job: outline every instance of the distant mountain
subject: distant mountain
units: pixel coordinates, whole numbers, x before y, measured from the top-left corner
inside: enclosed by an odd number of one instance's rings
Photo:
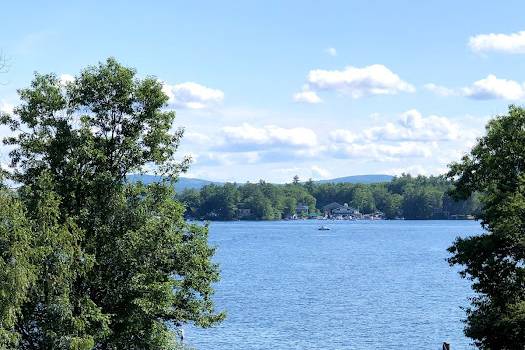
[[[179,178],[175,185],[175,189],[178,193],[186,189],[199,189],[207,185],[212,184],[220,184],[222,183],[205,180],[192,178],[180,177]],[[141,175],[137,174],[131,174],[126,177],[132,182],[136,182],[140,181],[145,184],[149,184],[152,183],[161,181],[161,176],[152,175],[146,174]]]
[[[388,182],[392,180],[393,176],[389,175],[357,175],[351,176],[316,181],[316,183],[349,183],[358,184],[356,183],[366,184]],[[175,185],[175,189],[177,192],[181,192],[185,189],[200,189],[205,186],[212,184],[221,185],[224,183],[200,179],[183,177],[180,177]],[[131,174],[126,177],[132,182],[136,182],[140,181],[147,184],[161,181],[161,176],[145,174],[141,175],[137,174]]]
[[[316,182],[321,183],[349,183],[358,184],[356,183],[366,184],[386,182],[390,182],[394,177],[390,175],[353,175],[355,176],[350,176],[318,181]]]

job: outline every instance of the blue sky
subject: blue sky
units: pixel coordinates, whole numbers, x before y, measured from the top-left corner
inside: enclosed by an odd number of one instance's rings
[[[188,175],[214,180],[255,181],[261,178],[278,182],[289,181],[293,175],[317,179],[369,173],[439,174],[472,145],[490,116],[504,112],[510,103],[522,104],[525,99],[525,27],[523,20],[525,5],[522,1],[481,2],[471,1],[161,1],[147,3],[135,1],[91,1],[87,3],[56,1],[46,7],[36,0],[3,3],[0,48],[10,61],[10,70],[0,76],[0,108],[6,111],[18,103],[15,89],[29,85],[33,72],[54,72],[65,77],[77,74],[80,69],[111,56],[136,69],[140,75],[154,75],[162,81],[178,116],[174,127],[184,126],[187,134],[180,152],[193,155],[194,163]]]

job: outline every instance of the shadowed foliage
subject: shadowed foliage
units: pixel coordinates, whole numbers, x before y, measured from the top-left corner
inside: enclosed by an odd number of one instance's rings
[[[173,183],[179,172],[187,168],[189,160],[175,161],[175,155],[184,130],[171,131],[175,113],[164,109],[167,99],[158,80],[151,77],[138,79],[134,70],[121,66],[114,58],[84,70],[73,81],[66,83],[53,74],[36,75],[30,87],[19,91],[21,102],[12,115],[2,115],[1,122],[11,127],[13,135],[4,141],[12,147],[10,179],[21,185],[16,192],[3,189],[0,199],[3,203],[1,210],[0,243],[2,247],[0,266],[6,265],[0,284],[0,348],[28,349],[165,349],[177,347],[172,327],[190,322],[206,327],[221,321],[225,315],[215,312],[211,301],[212,283],[219,280],[218,267],[210,261],[214,251],[207,242],[207,227],[188,225],[183,218],[184,207],[174,199]],[[126,181],[126,173],[139,172],[152,164],[165,177],[165,181],[147,186],[140,183],[131,184]],[[18,281],[16,289],[10,289],[4,281]]]
[[[525,158],[525,109],[511,105],[507,114],[491,119],[486,128],[486,135],[480,139],[468,155],[459,162],[451,165],[449,177],[455,180],[455,188],[452,193],[456,198],[465,198],[477,191],[482,192],[483,209],[479,215],[486,232],[478,237],[458,238],[449,250],[453,254],[449,262],[463,267],[462,276],[470,279],[477,296],[473,298],[471,307],[467,309],[466,335],[472,338],[480,349],[523,349],[525,345]]]

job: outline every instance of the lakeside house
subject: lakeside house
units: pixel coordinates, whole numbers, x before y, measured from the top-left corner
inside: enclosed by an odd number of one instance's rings
[[[295,211],[296,215],[300,217],[303,216],[307,216],[309,212],[309,206],[303,203],[301,203],[296,206]]]
[[[323,210],[325,217],[331,218],[335,217],[348,218],[360,218],[362,215],[358,209],[351,207],[346,203],[342,205],[336,202],[334,202],[327,205],[323,206]]]

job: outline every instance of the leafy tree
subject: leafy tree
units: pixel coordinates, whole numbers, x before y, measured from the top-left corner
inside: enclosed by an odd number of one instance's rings
[[[231,220],[236,217],[237,209],[237,205],[239,201],[239,193],[236,185],[229,183],[222,186],[214,185],[214,184],[205,186],[201,191],[200,198],[201,205],[198,211],[199,216],[207,219],[226,220]]]
[[[269,220],[276,219],[275,211],[272,207],[271,201],[266,197],[262,193],[260,190],[256,190],[251,196],[247,198],[244,202],[247,206],[252,212],[256,219]]]
[[[64,86],[54,74],[36,75],[30,87],[19,91],[22,103],[11,116],[3,115],[0,121],[18,132],[4,141],[15,149],[11,152],[12,179],[20,183],[19,197],[31,229],[32,266],[22,268],[27,274],[24,294],[10,303],[4,284],[0,292],[0,305],[11,305],[7,316],[0,319],[5,348],[15,340],[18,349],[165,349],[174,346],[170,325],[192,322],[205,327],[219,322],[225,315],[215,312],[210,298],[213,292],[211,284],[218,280],[218,268],[210,262],[214,250],[207,245],[207,228],[189,225],[183,221],[184,207],[175,200],[171,181],[188,166],[188,158],[178,163],[174,159],[183,131],[170,132],[175,114],[164,109],[167,99],[158,80],[150,77],[138,80],[134,70],[122,66],[113,58],[86,69],[72,82]],[[153,163],[169,180],[147,186],[126,183],[126,173],[139,172]],[[16,211],[3,211],[2,222],[18,215]],[[40,269],[35,280],[30,273],[36,266]]]
[[[297,201],[295,198],[287,196],[284,200],[283,205],[283,213],[286,218],[295,214],[295,210],[297,206]]]
[[[52,179],[48,173],[42,173],[35,183],[21,189],[21,197],[31,213],[33,247],[34,254],[30,255],[37,271],[37,279],[29,288],[26,301],[22,306],[20,314],[15,326],[16,331],[21,335],[18,349],[91,349],[110,332],[109,323],[109,315],[105,314],[87,295],[78,293],[76,283],[84,279],[93,266],[93,255],[87,253],[81,247],[81,241],[86,240],[83,232],[70,217],[62,220],[59,206],[60,198],[54,190]]]
[[[415,187],[415,186],[405,191],[402,205],[404,217],[408,219],[431,219],[436,213],[441,212],[443,192],[430,187]]]
[[[457,239],[448,250],[453,254],[449,261],[452,265],[462,265],[461,275],[473,281],[472,287],[477,294],[467,312],[465,334],[473,339],[476,345],[481,349],[523,349],[525,345],[525,146],[525,109],[510,105],[508,114],[499,116],[491,120],[486,127],[486,135],[480,138],[469,154],[463,157],[460,162],[452,164],[448,176],[455,180],[455,188],[451,194],[457,198],[465,199],[477,192],[482,193],[483,206],[479,217],[486,232],[478,236]]]
[[[296,175],[293,177],[293,181],[292,183],[296,185],[299,184],[299,177],[300,176]]]
[[[480,197],[480,193],[474,193],[465,200],[456,200],[454,197],[447,193],[444,194],[443,199],[443,211],[446,213],[460,215],[479,215],[481,208]]]
[[[402,195],[396,193],[392,193],[388,192],[387,188],[384,184],[382,184],[374,187],[373,193],[375,202],[378,210],[384,213],[386,218],[391,219],[398,217],[402,215],[401,207],[403,199]]]
[[[315,187],[315,183],[314,182],[310,177],[307,182],[304,183],[304,186],[308,193],[312,195],[314,191]]]
[[[193,189],[186,189],[177,196],[183,204],[184,203],[186,210],[186,215],[192,218],[198,217],[198,209],[202,207],[201,200],[200,191]]]
[[[364,213],[370,213],[375,210],[375,206],[374,197],[372,192],[369,186],[362,185],[358,185],[354,187],[352,195],[351,205],[356,208],[360,211]]]
[[[20,334],[16,331],[15,326],[21,313],[21,307],[29,298],[28,291],[37,278],[37,266],[31,261],[35,253],[32,244],[31,223],[27,220],[22,203],[16,198],[14,194],[5,189],[0,189],[0,196],[0,312],[0,348],[15,348],[20,339]]]

